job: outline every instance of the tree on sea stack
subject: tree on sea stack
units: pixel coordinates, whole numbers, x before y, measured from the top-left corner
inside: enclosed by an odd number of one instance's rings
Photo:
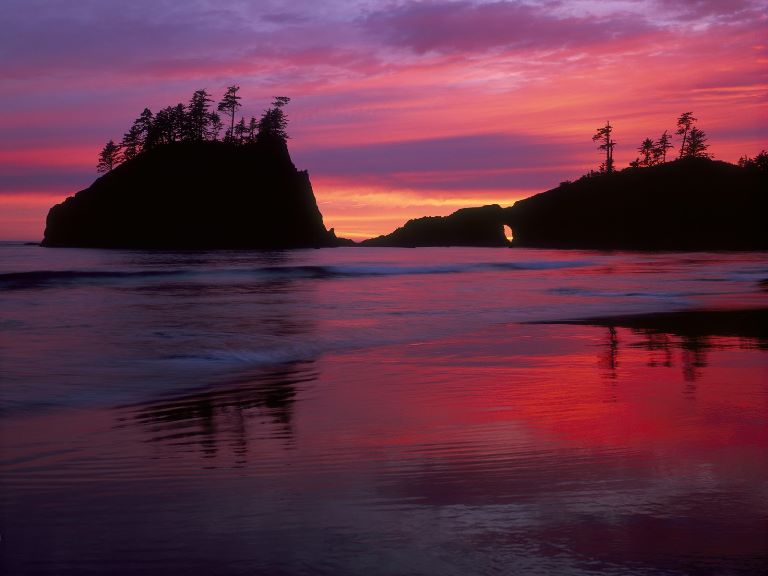
[[[149,108],[145,108],[124,136],[121,144],[124,160],[130,160],[139,154],[146,146],[147,137],[154,123],[154,116],[152,112]]]
[[[705,151],[708,149],[708,144],[706,144],[707,138],[704,132],[695,127],[691,129],[689,134],[684,157],[687,158],[697,158],[695,157],[708,158],[712,156]]]
[[[611,135],[613,129],[609,121],[608,121],[604,127],[598,128],[595,134],[592,138],[593,142],[601,142],[597,149],[605,151],[606,156],[606,160],[601,166],[601,171],[607,173],[611,173],[614,171],[613,150],[616,144]]]
[[[768,152],[764,149],[759,152],[753,159],[745,155],[739,159],[738,164],[740,167],[752,170],[756,170],[768,173]]]
[[[245,119],[241,118],[239,122],[235,125],[234,130],[234,141],[238,144],[243,144],[247,141],[248,129],[245,123]]]
[[[229,87],[228,87],[221,101],[218,105],[218,111],[226,113],[230,116],[230,127],[225,137],[225,140],[230,141],[234,141],[235,112],[242,106],[239,102],[240,98],[237,93],[241,87],[234,85]]]
[[[96,171],[102,173],[110,172],[120,161],[120,148],[113,140],[109,140],[100,153]]]
[[[687,157],[688,134],[697,118],[693,117],[692,112],[684,112],[678,119],[677,124],[678,128],[675,134],[682,136],[682,140],[680,148],[679,158]]]
[[[657,162],[665,163],[667,151],[674,147],[671,142],[671,139],[666,130],[655,143],[654,154],[657,158]]]
[[[209,109],[212,102],[213,102],[206,90],[202,89],[194,92],[187,107],[187,127],[189,139],[193,141],[202,141],[209,138],[212,121],[213,121],[212,114]]]
[[[267,109],[262,116],[258,124],[258,134],[257,138],[262,141],[276,138],[284,142],[289,138],[286,130],[288,121],[282,108],[290,102],[290,97],[279,96],[274,99],[271,108]]]
[[[645,138],[638,149],[638,151],[642,154],[642,158],[639,163],[640,166],[648,167],[654,165],[656,162],[654,151],[655,149],[654,141],[650,138]]]

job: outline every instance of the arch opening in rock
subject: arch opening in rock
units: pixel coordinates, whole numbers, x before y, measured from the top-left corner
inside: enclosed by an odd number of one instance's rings
[[[507,225],[503,225],[503,229],[504,235],[509,243],[513,242],[514,238],[513,232],[511,227]]]

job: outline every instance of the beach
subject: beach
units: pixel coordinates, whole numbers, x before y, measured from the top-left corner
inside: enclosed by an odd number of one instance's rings
[[[273,252],[221,251],[183,252],[53,249],[9,243],[0,245],[1,424],[2,534],[0,564],[8,574],[638,574],[757,574],[768,569],[768,342],[766,327],[768,260],[765,253],[662,253],[460,248],[426,249],[348,248]]]

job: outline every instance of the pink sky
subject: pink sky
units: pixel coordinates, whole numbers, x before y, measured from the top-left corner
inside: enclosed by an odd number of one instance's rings
[[[98,151],[109,138],[119,139],[145,105],[155,109],[187,100],[195,89],[205,88],[219,98],[227,85],[240,84],[245,116],[259,115],[274,95],[288,95],[292,157],[299,169],[308,169],[326,224],[342,236],[359,239],[391,231],[410,217],[447,214],[461,207],[495,202],[505,205],[597,167],[601,159],[590,137],[608,119],[615,127],[617,166],[622,167],[635,158],[641,139],[674,130],[677,116],[693,110],[716,158],[732,162],[768,147],[768,1],[727,0],[575,2],[450,1],[402,2],[351,0],[277,2],[136,0],[128,4],[98,0],[6,0],[0,9],[3,32],[0,47],[0,239],[40,240],[48,207],[92,183]]]

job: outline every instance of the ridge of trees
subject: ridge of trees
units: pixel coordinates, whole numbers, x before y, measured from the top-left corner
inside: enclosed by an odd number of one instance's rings
[[[699,120],[693,116],[692,112],[684,112],[678,119],[675,134],[681,137],[680,148],[678,158],[712,158],[708,151],[707,137],[704,131],[694,125]],[[648,137],[643,140],[637,150],[641,155],[628,165],[634,168],[653,166],[667,162],[668,152],[674,148],[669,131],[665,130],[657,139]],[[598,149],[605,153],[605,159],[601,164],[597,172],[591,170],[586,176],[593,176],[597,174],[615,172],[615,166],[613,156],[613,150],[617,143],[612,136],[614,127],[607,121],[604,126],[598,128],[592,138],[593,142],[598,142]]]
[[[101,173],[112,171],[118,164],[134,158],[143,152],[172,142],[189,142],[218,141],[223,125],[221,117],[217,112],[226,113],[229,124],[221,141],[235,145],[245,145],[260,141],[277,140],[284,142],[289,138],[287,131],[288,120],[283,109],[290,101],[289,97],[277,96],[258,120],[253,115],[247,123],[243,116],[236,124],[235,115],[240,106],[239,86],[234,85],[227,88],[215,111],[211,110],[214,101],[205,89],[195,91],[187,104],[181,103],[163,108],[155,113],[148,108],[144,109],[124,135],[120,143],[109,140],[98,155],[97,171]]]
[[[740,167],[752,170],[758,170],[764,172],[768,172],[768,152],[764,148],[753,158],[749,158],[747,155],[743,156],[739,159],[738,164]]]

